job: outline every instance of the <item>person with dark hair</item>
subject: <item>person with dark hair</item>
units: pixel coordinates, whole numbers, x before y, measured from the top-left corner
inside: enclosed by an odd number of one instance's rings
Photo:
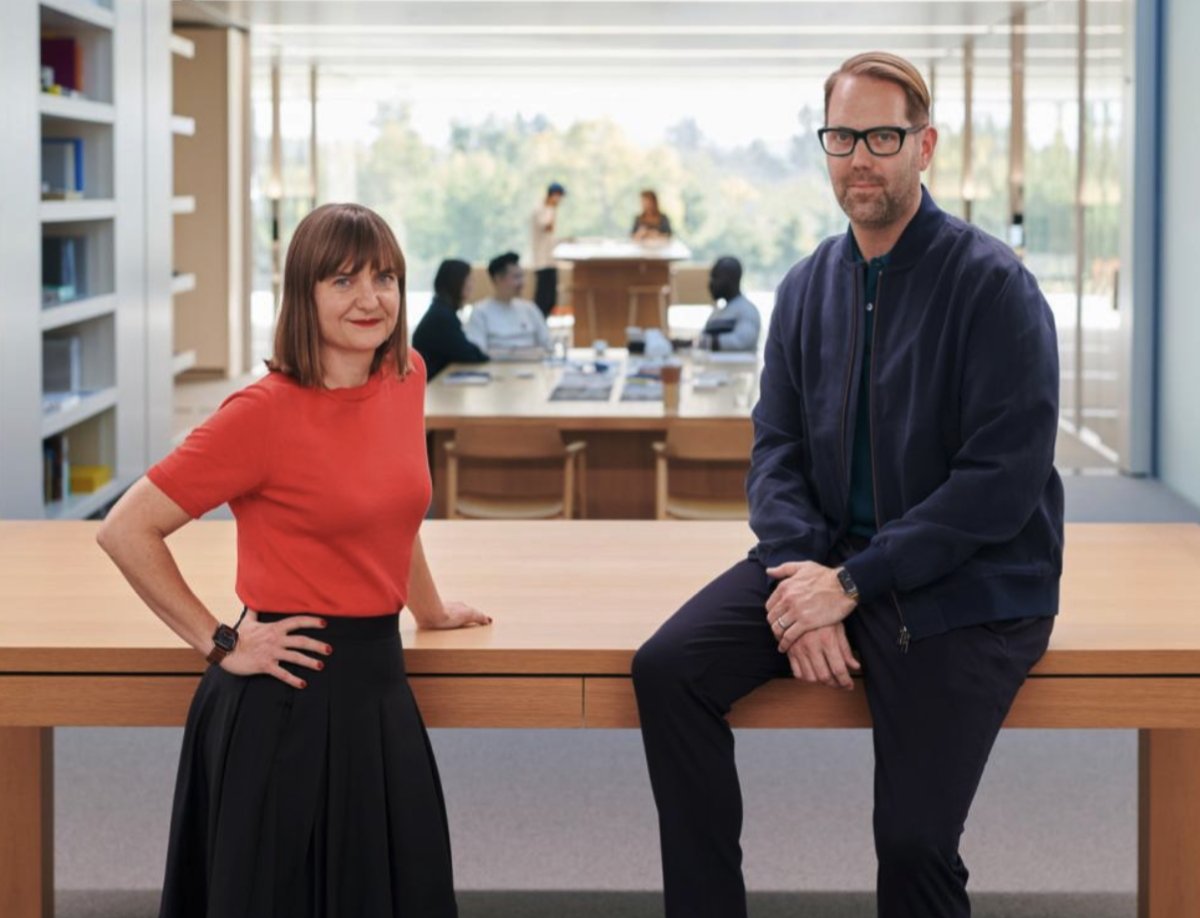
[[[669,238],[672,234],[672,230],[669,218],[661,212],[656,192],[647,188],[641,192],[642,211],[635,217],[631,231],[632,237],[636,240],[649,240]]]
[[[551,340],[544,315],[533,302],[518,297],[524,285],[525,273],[515,252],[507,252],[493,258],[488,264],[488,273],[494,288],[494,296],[475,304],[466,326],[466,336],[482,350],[494,358],[498,352],[539,349],[548,353],[551,348]]]
[[[927,85],[914,64],[888,52],[868,52],[847,60],[825,83],[825,125],[816,132],[835,196],[850,222],[846,233],[827,239],[788,272],[778,289],[765,349],[746,492],[755,547],[681,606],[635,654],[632,674],[659,821],[667,918],[746,918],[747,908],[739,842],[743,813],[728,712],[737,701],[771,679],[792,676],[821,692],[862,690],[870,713],[874,758],[874,838],[878,918],[967,918],[972,912],[960,840],[995,740],[1021,685],[1048,646],[1058,608],[1063,556],[1063,485],[1054,467],[1060,381],[1054,316],[1035,279],[1006,244],[940,209],[921,182],[938,145]],[[805,845],[830,843],[799,831],[781,859],[800,864]],[[784,779],[775,789],[775,804],[801,814],[803,805]]]
[[[553,253],[556,241],[555,232],[558,206],[566,193],[564,186],[556,181],[548,186],[544,202],[534,209],[532,217],[532,257],[536,278],[534,301],[546,317],[551,313],[557,302],[558,273]]]
[[[356,204],[331,204],[315,209],[298,224],[288,249],[281,306],[268,375],[235,394],[120,499],[98,531],[98,541],[153,613],[209,662],[189,709],[178,770],[160,914],[164,918],[219,916],[406,915],[453,918],[457,915],[445,807],[432,750],[404,669],[398,614],[407,606],[421,628],[446,629],[488,624],[492,619],[466,604],[441,600],[422,547],[419,530],[431,497],[424,424],[425,369],[421,356],[407,346],[404,291],[405,261],[391,229],[377,214]],[[227,502],[237,522],[237,595],[243,604],[242,616],[230,627],[187,586],[166,542],[174,530]]]
[[[483,363],[489,360],[488,355],[467,338],[457,313],[472,294],[471,266],[465,260],[447,259],[440,264],[434,279],[434,295],[429,308],[418,324],[413,336],[413,346],[425,360],[429,380],[435,378],[447,365],[455,363]]]
[[[710,272],[709,290],[714,302],[719,305],[707,322],[701,336],[700,347],[715,351],[738,351],[757,352],[761,328],[761,317],[757,308],[741,291],[742,264],[735,257],[723,256],[714,263]]]

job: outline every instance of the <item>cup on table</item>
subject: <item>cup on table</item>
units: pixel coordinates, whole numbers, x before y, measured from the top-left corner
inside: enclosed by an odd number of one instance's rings
[[[662,387],[664,411],[668,413],[675,413],[679,410],[682,372],[682,364],[675,362],[667,362],[662,365],[660,372]]]

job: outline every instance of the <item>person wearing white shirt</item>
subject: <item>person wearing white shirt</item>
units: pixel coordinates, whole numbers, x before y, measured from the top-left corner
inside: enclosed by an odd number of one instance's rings
[[[507,252],[492,259],[487,268],[495,291],[494,296],[475,304],[465,329],[467,338],[493,357],[498,352],[533,349],[551,350],[550,334],[543,314],[533,302],[518,298],[526,277],[516,252]]]
[[[701,336],[700,347],[714,351],[732,351],[757,352],[761,329],[761,317],[757,308],[740,290],[742,267],[738,259],[726,255],[715,262],[710,273],[709,290],[715,302],[724,301],[724,305],[717,308],[708,320]]]
[[[531,222],[532,257],[536,280],[534,301],[543,314],[548,316],[555,307],[557,299],[557,270],[553,254],[556,238],[555,231],[558,207],[566,192],[564,186],[557,182],[553,182],[548,186],[544,202],[534,209]]]

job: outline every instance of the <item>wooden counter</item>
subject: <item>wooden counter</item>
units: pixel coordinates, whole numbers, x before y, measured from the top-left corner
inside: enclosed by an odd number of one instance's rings
[[[452,632],[416,632],[407,620],[402,628],[408,668],[427,722],[434,727],[633,727],[637,721],[628,674],[633,651],[695,590],[743,555],[753,539],[739,523],[573,522],[510,523],[433,521],[423,527],[426,549],[443,594],[478,605],[496,618],[493,626]],[[1069,526],[1061,614],[1048,652],[1022,690],[1005,726],[1049,728],[1124,728],[1140,730],[1140,918],[1176,918],[1200,914],[1200,727],[1200,600],[1194,587],[1200,564],[1200,527],[1192,525],[1090,525]],[[50,918],[53,726],[180,725],[204,662],[146,610],[94,543],[95,523],[0,522],[0,826],[0,913],[7,918]],[[735,706],[735,726],[859,728],[870,723],[863,696],[776,679]],[[202,600],[229,619],[235,615],[233,523],[203,522],[187,526],[169,540],[185,575]]]

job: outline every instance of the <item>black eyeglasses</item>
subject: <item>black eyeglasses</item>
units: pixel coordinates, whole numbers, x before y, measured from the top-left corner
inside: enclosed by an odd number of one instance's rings
[[[926,124],[919,127],[909,128],[897,126],[879,126],[860,131],[843,127],[824,127],[816,132],[825,154],[836,157],[846,157],[851,156],[860,139],[864,142],[869,152],[876,157],[884,157],[893,156],[899,153],[908,135],[918,133],[930,126]]]

